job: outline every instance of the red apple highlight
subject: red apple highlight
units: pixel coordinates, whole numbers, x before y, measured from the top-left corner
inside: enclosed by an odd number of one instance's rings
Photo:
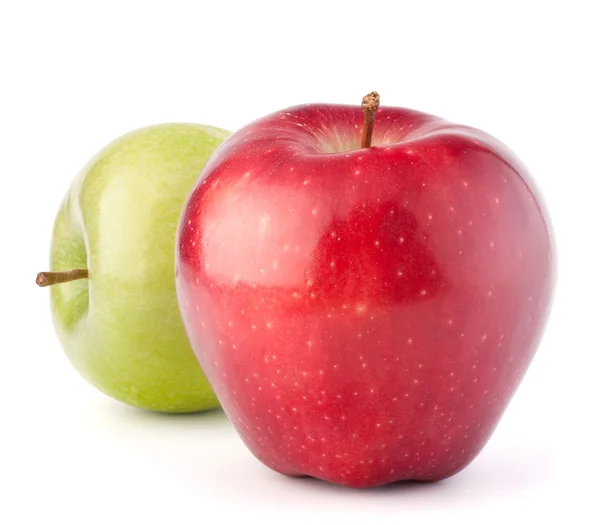
[[[468,466],[488,440],[533,357],[548,317],[554,284],[555,255],[549,220],[529,173],[511,151],[487,133],[412,110],[388,107],[328,105],[315,104],[289,108],[261,119],[236,132],[217,151],[204,170],[181,216],[178,240],[176,278],[179,302],[192,347],[226,412],[250,450],[271,469],[292,476],[308,475],[351,487],[371,487],[401,480],[441,480]]]

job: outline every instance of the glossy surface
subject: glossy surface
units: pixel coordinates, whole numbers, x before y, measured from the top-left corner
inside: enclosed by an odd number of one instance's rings
[[[51,290],[51,305],[55,328],[69,359],[82,375],[103,392],[128,404],[152,410],[172,412],[190,412],[215,407],[218,403],[189,346],[177,304],[174,280],[174,247],[178,219],[185,199],[210,155],[228,134],[224,130],[191,124],[169,124],[140,129],[121,137],[102,150],[83,170],[74,182],[61,206],[55,223],[51,253],[51,269],[55,271],[87,267],[92,278],[53,286]]]
[[[484,446],[529,365],[546,323],[553,288],[554,254],[548,220],[527,172],[511,152],[487,134],[405,109],[380,107],[375,125],[374,148],[358,150],[363,115],[359,107],[303,106],[273,114],[237,132],[213,156],[183,212],[178,241],[178,297],[191,343],[225,410],[249,448],[263,463],[284,474],[313,476],[352,487],[369,487],[404,479],[439,480],[464,468]]]

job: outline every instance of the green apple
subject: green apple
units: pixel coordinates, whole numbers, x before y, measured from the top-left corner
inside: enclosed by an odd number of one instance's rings
[[[41,286],[51,285],[51,311],[56,332],[71,363],[88,381],[113,398],[140,408],[165,412],[195,412],[217,407],[218,402],[190,347],[181,319],[176,297],[174,273],[174,250],[177,225],[184,202],[213,151],[231,133],[213,127],[191,124],[163,124],[136,130],[117,139],[97,154],[74,181],[59,210],[54,227],[50,261],[52,272],[39,273],[37,283]]]

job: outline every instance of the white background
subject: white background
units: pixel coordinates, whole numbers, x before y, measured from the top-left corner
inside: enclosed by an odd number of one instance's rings
[[[593,1],[363,2],[192,2],[54,2],[3,1],[0,8],[0,226],[1,230],[0,367],[0,523],[124,524],[185,523],[406,523],[541,523],[553,516],[579,524],[598,523],[598,403],[599,241],[600,119],[598,70],[600,42]],[[165,121],[191,121],[235,129],[271,111],[306,102],[357,103],[371,89],[379,90],[384,104],[412,107],[486,130],[507,143],[528,164],[544,194],[554,223],[559,255],[559,275],[555,304],[546,335],[526,378],[487,447],[468,469],[442,484],[400,485],[369,491],[354,491],[315,481],[287,479],[268,470],[250,455],[221,412],[179,417],[143,413],[101,395],[78,376],[62,353],[51,326],[47,292],[33,285],[36,272],[46,268],[52,224],[61,199],[79,168],[103,145],[133,128]]]

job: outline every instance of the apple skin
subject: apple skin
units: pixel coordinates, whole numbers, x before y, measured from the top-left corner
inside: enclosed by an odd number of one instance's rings
[[[174,250],[177,226],[182,206],[210,155],[230,132],[196,124],[164,124],[136,130],[115,140],[96,155],[73,182],[60,208],[55,222],[51,250],[51,271],[61,271],[73,268],[89,268],[90,278],[51,286],[51,310],[56,332],[71,363],[88,381],[113,398],[143,409],[166,412],[193,412],[217,407],[218,402],[189,345],[178,308],[174,280]]]
[[[176,280],[179,302],[191,344],[229,418],[253,454],[272,469],[290,476],[307,475],[350,487],[371,487],[402,480],[440,480],[455,474],[471,462],[488,440],[532,359],[548,318],[555,281],[555,252],[549,217],[527,171],[510,150],[488,134],[407,109],[383,107],[377,111],[372,148],[359,149],[364,114],[358,106],[307,105],[276,112],[232,134],[209,162],[185,206],[179,226]]]

